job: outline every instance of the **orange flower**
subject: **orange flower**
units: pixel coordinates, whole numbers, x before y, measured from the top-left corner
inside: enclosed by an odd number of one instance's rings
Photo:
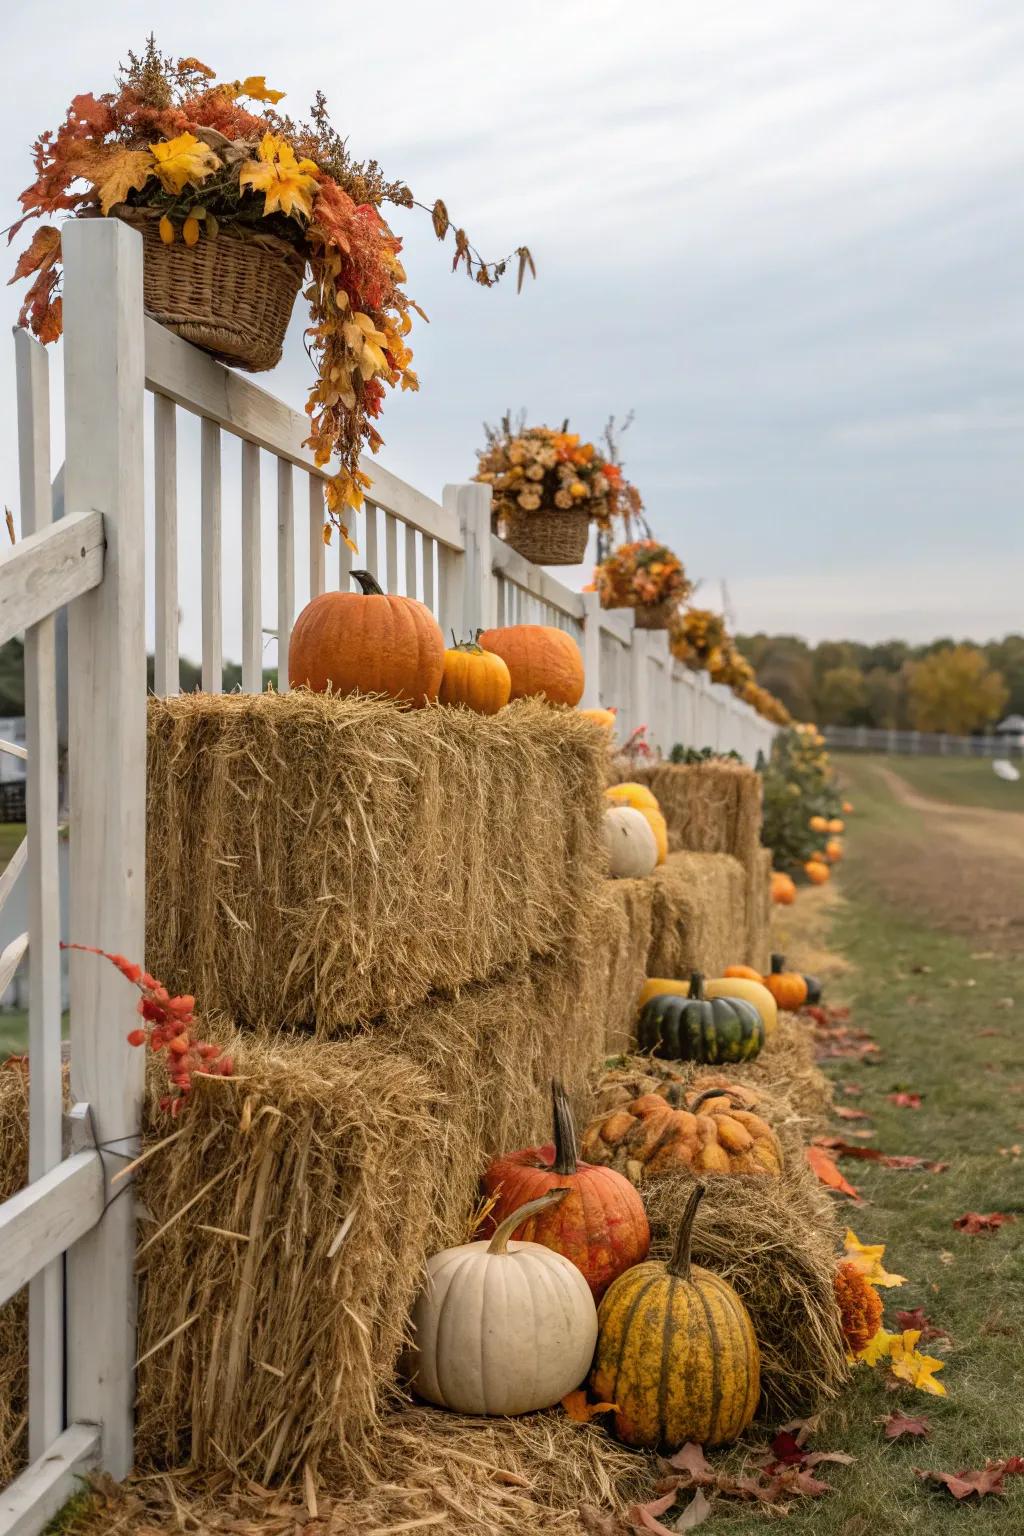
[[[843,1337],[851,1353],[855,1354],[864,1349],[880,1328],[883,1314],[883,1305],[875,1289],[866,1279],[856,1264],[848,1261],[841,1263],[834,1278],[835,1295],[839,1307]]]

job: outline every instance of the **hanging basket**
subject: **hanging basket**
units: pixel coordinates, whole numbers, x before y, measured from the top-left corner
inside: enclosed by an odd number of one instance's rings
[[[576,565],[584,560],[588,541],[590,520],[588,512],[573,509],[526,511],[515,506],[502,510],[500,516],[506,542],[530,562],[543,566]]]
[[[669,630],[672,616],[678,604],[676,599],[666,598],[655,604],[635,605],[634,610],[634,628],[653,630]]]
[[[159,211],[118,205],[115,214],[142,234],[144,245],[144,308],[155,321],[226,364],[253,372],[269,370],[280,360],[284,338],[305,270],[305,261],[292,245],[273,236],[223,225],[214,240],[204,236],[191,248],[179,239],[166,246],[159,237]]]

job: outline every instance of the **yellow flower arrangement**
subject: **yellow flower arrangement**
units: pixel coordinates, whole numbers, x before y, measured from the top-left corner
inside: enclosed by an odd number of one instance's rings
[[[635,607],[652,607],[666,601],[683,602],[689,594],[692,586],[678,557],[664,545],[652,539],[644,539],[621,545],[596,567],[592,590],[597,590],[604,608]]]
[[[496,429],[485,424],[486,445],[478,454],[478,470],[473,479],[492,486],[495,512],[501,517],[517,507],[525,512],[583,510],[601,529],[607,529],[624,504],[626,489],[620,468],[565,427],[559,432],[543,426],[527,428],[521,423],[514,426],[507,415]]]

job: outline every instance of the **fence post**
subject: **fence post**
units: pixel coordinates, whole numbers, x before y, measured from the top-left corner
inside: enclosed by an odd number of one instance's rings
[[[470,636],[495,624],[495,585],[491,556],[491,488],[485,484],[466,483],[444,486],[443,505],[458,517],[464,540],[462,579],[461,626]]]
[[[582,596],[583,608],[583,644],[582,648],[585,676],[583,706],[589,708],[601,708],[601,642],[600,621],[601,609],[599,595],[595,592],[584,592]]]
[[[106,547],[103,582],[72,605],[69,613],[71,825],[70,937],[142,961],[144,943],[145,867],[146,659],[144,623],[144,347],[141,237],[118,219],[68,221],[62,233],[64,260],[65,497],[68,511],[100,510],[104,518]],[[89,955],[71,955],[71,1085],[73,1098],[90,1104],[92,1134],[113,1154],[103,1156],[110,1201],[100,1222],[67,1254],[68,1419],[102,1426],[101,1466],[120,1479],[132,1465],[136,1297],[134,1273],[135,1212],[131,1189],[108,1181],[137,1147],[144,1085],[144,1052],[128,1047],[124,1038],[134,1018],[133,994],[111,966]]]
[[[650,733],[648,680],[649,676],[647,639],[650,631],[634,627],[631,633],[630,654],[630,727],[632,731],[642,726],[647,726]]]

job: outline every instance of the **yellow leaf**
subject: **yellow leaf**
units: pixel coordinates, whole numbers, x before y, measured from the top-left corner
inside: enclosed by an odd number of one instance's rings
[[[932,1395],[947,1395],[945,1386],[934,1379],[935,1373],[944,1368],[945,1362],[922,1354],[916,1347],[920,1337],[920,1330],[905,1330],[902,1334],[891,1337],[889,1348],[892,1374],[899,1379],[905,1381],[916,1389]]]
[[[106,216],[112,206],[124,200],[130,190],[140,190],[151,177],[154,171],[152,156],[148,150],[125,150],[114,155],[101,170],[102,179],[96,182],[102,215]]]
[[[864,1348],[857,1353],[856,1359],[860,1362],[872,1367],[881,1360],[888,1357],[891,1343],[895,1336],[887,1332],[884,1328],[880,1328]]]
[[[164,141],[151,145],[151,151],[156,164],[155,169],[165,189],[176,194],[181,192],[187,183],[199,184],[220,168],[221,163],[215,152],[187,131],[172,140]]]
[[[275,104],[282,99],[286,93],[268,88],[266,84],[265,75],[247,77],[244,81],[237,83],[236,88],[237,95],[249,97],[251,99]]]
[[[265,193],[264,216],[279,211],[289,216],[297,214],[308,220],[312,215],[312,198],[317,189],[316,164],[309,159],[297,160],[293,149],[284,139],[267,132],[261,141],[258,152],[259,159],[246,161],[240,173],[240,184]]]
[[[864,1277],[874,1286],[893,1287],[904,1284],[906,1277],[887,1272],[881,1263],[885,1252],[885,1245],[866,1245],[861,1243],[851,1229],[847,1229],[844,1241],[844,1251],[847,1261],[853,1263]]]

